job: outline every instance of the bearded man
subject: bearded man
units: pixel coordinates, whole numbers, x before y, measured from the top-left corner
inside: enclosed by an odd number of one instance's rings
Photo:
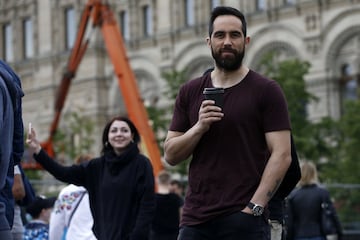
[[[285,98],[282,90],[276,82],[265,77],[246,67],[242,62],[250,38],[246,34],[246,23],[244,15],[236,9],[231,7],[222,6],[214,9],[210,18],[207,42],[214,60],[214,69],[201,77],[189,81],[180,88],[176,101],[172,121],[164,144],[165,160],[173,166],[191,157],[189,172],[189,183],[181,218],[179,240],[231,240],[235,239],[264,240],[269,238],[268,210],[267,205],[279,186],[291,162],[290,149],[290,122]],[[223,89],[223,107],[216,106],[215,101],[204,99],[203,89],[215,87]]]

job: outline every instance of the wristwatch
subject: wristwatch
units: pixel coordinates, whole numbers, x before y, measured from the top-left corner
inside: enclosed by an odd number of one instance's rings
[[[247,206],[247,207],[251,209],[254,216],[260,216],[262,215],[264,211],[264,207],[261,206],[257,204],[255,204],[251,202],[249,202]]]

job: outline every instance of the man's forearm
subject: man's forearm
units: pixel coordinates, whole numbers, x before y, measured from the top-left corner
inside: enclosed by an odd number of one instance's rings
[[[291,158],[290,153],[282,156],[275,156],[273,154],[270,158],[262,176],[261,181],[256,191],[251,200],[254,202],[263,206],[266,206],[268,202],[273,196],[280,185],[282,181],[291,162]]]
[[[193,127],[193,128],[189,129],[186,133],[171,137],[167,139],[166,140],[164,145],[165,155],[165,160],[171,165],[176,165],[185,160],[190,156],[191,156],[196,146],[201,138],[203,134]]]

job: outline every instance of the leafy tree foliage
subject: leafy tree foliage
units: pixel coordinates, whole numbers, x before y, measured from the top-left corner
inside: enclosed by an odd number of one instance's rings
[[[163,153],[162,143],[164,142],[170,123],[174,106],[175,100],[181,85],[185,83],[187,79],[186,78],[186,70],[180,71],[172,70],[174,71],[164,72],[162,76],[165,80],[167,84],[167,88],[163,92],[164,96],[168,98],[170,104],[168,107],[161,109],[154,106],[147,107],[147,111],[149,115],[149,117],[152,121],[154,130],[157,134],[157,139]],[[169,168],[171,171],[176,172],[183,176],[187,175],[188,165],[189,161],[183,161],[182,163],[174,167]]]
[[[92,135],[94,130],[94,125],[93,121],[89,118],[85,116],[80,112],[72,112],[64,115],[64,125],[62,128],[58,128],[54,137],[54,149],[58,156],[62,154],[67,158],[71,159],[71,163],[73,163],[73,160],[78,156],[82,154],[90,154],[92,148],[94,143],[94,139]]]
[[[292,133],[294,136],[298,153],[301,157],[309,159],[320,159],[320,156],[324,154],[327,150],[326,144],[321,139],[313,135],[315,125],[308,119],[307,106],[311,101],[317,101],[316,97],[307,91],[304,77],[308,72],[310,66],[309,62],[305,62],[298,59],[291,59],[283,61],[276,61],[276,55],[273,51],[264,56],[260,64],[260,71],[266,76],[278,82],[283,90],[287,100],[292,128]]]
[[[265,75],[277,81],[281,86],[286,96],[292,124],[292,130],[300,159],[305,159],[310,160],[316,163],[319,170],[319,174],[320,180],[328,186],[330,191],[336,202],[339,214],[343,222],[349,222],[360,221],[360,195],[359,190],[351,192],[353,184],[358,184],[360,177],[360,156],[357,151],[360,144],[360,100],[354,101],[349,101],[344,104],[344,114],[338,119],[333,119],[329,117],[325,117],[317,122],[310,122],[306,111],[306,106],[312,101],[318,101],[315,97],[306,91],[306,85],[304,77],[308,72],[310,65],[297,59],[291,59],[280,62],[276,61],[276,57],[275,53],[270,53],[264,57],[261,65],[261,69]]]
[[[360,172],[360,154],[357,152],[360,145],[360,100],[346,102],[344,106],[344,113],[338,120],[330,119],[326,119],[323,123],[322,129],[328,128],[325,137],[332,146],[331,153],[328,157],[326,163],[321,165],[321,179],[332,188],[330,188],[332,196],[337,200],[340,217],[345,222],[360,222],[360,194],[359,187],[356,188],[352,186],[359,186]]]

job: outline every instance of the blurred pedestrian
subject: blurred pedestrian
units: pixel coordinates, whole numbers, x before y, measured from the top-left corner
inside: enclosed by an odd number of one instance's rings
[[[326,203],[331,211],[335,223],[336,229],[333,231],[338,235],[338,239],[341,239],[342,235],[341,226],[329,194],[329,191],[319,185],[317,170],[315,164],[309,161],[305,161],[300,163],[301,171],[301,178],[299,183],[299,187],[292,191],[287,200],[286,218],[287,236],[287,240],[326,240],[326,235],[323,231],[321,221],[322,204]]]
[[[151,231],[151,240],[176,240],[178,235],[179,228],[179,224],[183,202],[182,198],[178,194],[170,192],[170,184],[171,176],[168,172],[164,170],[158,174],[157,180],[158,190],[156,194],[156,209]]]
[[[14,166],[19,164],[24,150],[24,137],[22,115],[22,98],[24,94],[21,88],[21,84],[20,80],[13,70],[4,62],[0,60],[0,92],[1,96],[0,109],[0,137],[0,202],[0,239],[12,239],[11,228],[13,223],[14,213],[14,201],[12,193],[12,189],[14,178]]]
[[[20,164],[16,166],[20,171],[21,172],[22,184],[24,188],[25,194],[25,195],[21,200],[17,200],[16,203],[20,208],[20,213],[17,213],[16,208],[15,209],[15,213],[20,215],[22,222],[23,225],[25,225],[28,221],[26,217],[27,214],[26,213],[25,208],[35,200],[37,195],[36,194],[35,190],[32,185],[26,174],[23,169],[21,165],[22,164]],[[15,221],[17,216],[15,216],[14,219],[14,223],[15,225]],[[15,183],[14,181],[14,185],[15,187]]]
[[[140,153],[138,146],[140,139],[140,135],[134,124],[128,118],[122,117],[116,117],[109,121],[106,125],[103,132],[102,141],[103,147],[101,152],[101,156],[81,165],[63,166],[51,159],[41,147],[39,142],[36,138],[36,133],[33,128],[26,141],[29,146],[34,152],[34,158],[48,171],[60,181],[71,183],[83,187],[88,191],[91,211],[93,216],[94,223],[93,228],[94,235],[99,239],[143,240],[148,239],[150,233],[150,229],[155,209],[155,195],[153,170],[149,159]]]
[[[50,216],[56,197],[47,198],[39,196],[26,208],[26,212],[31,215],[32,219],[25,225],[24,240],[49,240],[49,224]]]
[[[24,228],[24,227],[21,216],[21,209],[17,202],[21,201],[24,198],[26,193],[25,190],[19,165],[14,166],[14,181],[12,189],[13,196],[15,201],[14,210],[14,216],[13,225],[11,231],[13,236],[13,240],[23,240]]]
[[[172,179],[170,182],[170,192],[175,193],[183,199],[184,197],[184,185],[181,181],[176,179]]]
[[[62,189],[59,194],[50,218],[49,240],[95,240],[96,238],[92,232],[93,220],[89,204],[89,197],[88,193],[84,187],[71,184]],[[80,164],[88,162],[92,159],[90,155],[81,155],[75,159],[75,164]]]

